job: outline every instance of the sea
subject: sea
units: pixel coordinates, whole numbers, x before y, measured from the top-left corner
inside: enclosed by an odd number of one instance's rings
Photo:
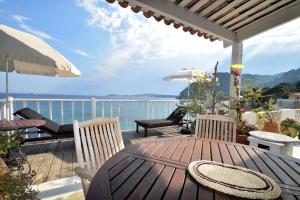
[[[14,112],[24,107],[28,107],[38,111],[45,116],[60,124],[66,124],[71,123],[75,120],[82,121],[88,120],[92,118],[91,105],[91,99],[96,98],[96,117],[111,117],[118,116],[120,121],[121,130],[135,129],[135,125],[134,120],[141,119],[161,119],[165,118],[177,107],[179,102],[177,101],[175,96],[169,95],[144,94],[142,95],[110,95],[104,96],[82,95],[72,95],[50,94],[29,94],[12,93],[8,94],[15,99],[13,106]],[[51,99],[51,101],[35,101],[35,99]],[[0,93],[0,99],[5,99],[5,94]],[[52,110],[52,117],[50,112],[50,106],[49,102],[51,102]],[[23,101],[20,99],[32,99],[32,101]],[[74,101],[65,101],[61,102],[60,99],[69,100],[76,100]],[[86,101],[75,101],[78,100],[84,100]]]

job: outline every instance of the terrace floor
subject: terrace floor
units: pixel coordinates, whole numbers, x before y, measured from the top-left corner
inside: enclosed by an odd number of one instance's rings
[[[29,143],[25,144],[22,148],[23,152],[27,155],[27,158],[31,165],[33,170],[35,170],[37,173],[33,181],[34,184],[38,184],[54,180],[68,177],[75,176],[74,170],[77,166],[77,161],[74,140],[72,139],[64,139],[66,140],[41,142]],[[143,130],[138,134],[133,131],[127,131],[123,132],[123,139],[126,146],[139,142],[152,139],[166,137],[177,136],[181,135],[180,130],[176,127],[165,127],[149,130],[148,133],[149,136],[146,138],[143,137]]]

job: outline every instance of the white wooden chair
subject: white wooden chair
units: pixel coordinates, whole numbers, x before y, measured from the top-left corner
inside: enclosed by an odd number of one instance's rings
[[[121,150],[124,149],[124,145],[122,136],[118,117],[113,118],[100,118],[82,122],[78,122],[76,119],[73,123],[74,129],[74,136],[77,158],[79,165],[80,166],[74,170],[81,179],[84,192],[85,196],[86,194],[90,183],[98,169],[110,158],[115,154]]]
[[[221,140],[225,141],[236,142],[236,134],[237,124],[235,118],[229,116],[219,115],[199,115],[198,113],[196,121],[195,136],[197,137],[209,139]]]

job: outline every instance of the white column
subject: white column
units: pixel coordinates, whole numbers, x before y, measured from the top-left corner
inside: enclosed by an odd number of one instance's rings
[[[232,65],[237,64],[242,64],[243,45],[243,43],[241,42],[233,42],[232,47],[232,56],[231,63]],[[234,85],[234,77],[231,73],[230,86],[230,97],[236,97],[236,91]],[[242,68],[238,69],[234,69],[241,73],[242,69]],[[238,77],[239,83],[241,83],[241,76]],[[231,68],[230,70],[232,70]]]

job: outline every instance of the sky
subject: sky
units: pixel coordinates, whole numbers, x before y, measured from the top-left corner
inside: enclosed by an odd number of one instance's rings
[[[112,94],[138,94],[149,93],[177,95],[186,85],[166,82],[162,78],[184,67],[191,67],[199,69],[205,72],[211,72],[216,62],[219,61],[219,71],[228,72],[231,56],[231,48],[223,48],[223,44],[220,40],[213,42],[185,32],[172,26],[167,26],[162,22],[157,22],[152,18],[147,19],[141,13],[137,14],[132,12],[129,8],[123,9],[116,3],[110,4],[103,0],[69,0],[65,1],[57,0],[0,0],[0,23],[38,36],[56,49],[75,65],[81,72],[81,76],[77,78],[47,77],[9,73],[9,91],[17,93],[64,94],[94,95],[98,96]],[[275,74],[300,67],[300,18],[244,41],[243,63],[245,67],[242,72],[256,74]],[[5,92],[5,74],[0,72],[0,92]]]

